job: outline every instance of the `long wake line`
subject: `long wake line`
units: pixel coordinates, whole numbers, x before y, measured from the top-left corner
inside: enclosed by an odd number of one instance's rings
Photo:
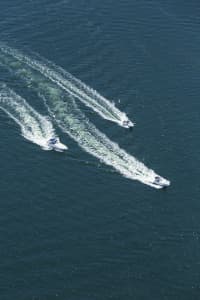
[[[47,70],[43,72],[32,67],[30,63],[26,63],[28,59],[23,60],[17,56],[4,51],[0,51],[0,63],[4,65],[12,74],[23,80],[27,88],[31,89],[36,92],[44,101],[51,115],[55,120],[61,129],[77,142],[80,147],[106,164],[114,168],[124,176],[130,179],[137,180],[143,183],[158,189],[163,187],[155,182],[156,177],[157,178],[168,186],[170,182],[156,174],[153,170],[148,168],[142,163],[122,149],[115,143],[110,140],[106,135],[102,133],[92,124],[89,121],[84,114],[78,107],[74,96],[68,90],[64,91],[54,79],[43,75]],[[48,71],[54,72],[54,69],[48,69]],[[45,69],[44,64],[43,67]]]
[[[38,60],[31,58],[15,49],[9,47],[4,45],[0,45],[1,50],[13,56],[19,60],[25,62],[30,66],[41,73],[48,78],[53,81],[62,88],[85,104],[87,106],[91,108],[103,118],[119,124],[120,126],[127,127],[132,127],[134,124],[130,121],[125,113],[120,111],[116,106],[104,97],[100,95],[97,91],[89,87],[84,83],[60,67],[42,58],[42,63]]]
[[[28,140],[40,146],[45,150],[49,150],[46,144],[46,141],[55,135],[55,131],[51,122],[45,117],[41,115],[36,111],[27,103],[25,99],[18,95],[4,84],[0,84],[0,109],[2,110],[10,117],[20,126],[23,137]]]

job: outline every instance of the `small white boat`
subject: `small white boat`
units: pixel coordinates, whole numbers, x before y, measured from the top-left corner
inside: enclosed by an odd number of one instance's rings
[[[135,125],[132,121],[131,122],[125,114],[119,122],[119,125],[125,128],[130,128],[130,129]]]
[[[159,176],[155,176],[154,180],[152,184],[152,186],[153,186],[159,189],[160,187],[160,189],[168,187],[170,185],[170,181]]]
[[[127,128],[132,128],[134,125],[131,121],[127,119],[128,120],[122,120],[120,124],[121,124],[122,127]]]
[[[60,141],[58,137],[54,137],[50,139],[47,142],[47,148],[49,148],[49,150],[53,150],[61,152],[67,150],[68,148],[67,146],[60,142]]]

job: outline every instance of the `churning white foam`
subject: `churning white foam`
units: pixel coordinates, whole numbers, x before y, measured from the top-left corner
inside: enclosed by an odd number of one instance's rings
[[[45,66],[43,64],[43,71],[32,67],[33,63],[28,63],[26,58],[24,61],[16,55],[11,54],[4,50],[0,55],[0,60],[13,74],[17,76],[25,82],[27,87],[37,92],[40,97],[44,100],[51,115],[57,122],[58,126],[74,140],[77,142],[80,147],[106,164],[112,167],[124,176],[130,179],[137,180],[158,189],[162,187],[154,183],[157,174],[124,150],[119,147],[117,143],[112,142],[107,136],[99,131],[86,117],[77,105],[74,95],[70,92],[61,88],[57,81],[49,76],[44,76],[44,74],[55,71],[50,69],[45,70]],[[163,178],[159,177],[164,183],[168,184],[169,182]],[[28,59],[31,62],[31,58]]]
[[[71,74],[60,67],[45,59],[38,56],[39,59],[31,58],[15,49],[9,47],[4,45],[0,45],[1,50],[28,64],[30,66],[41,73],[48,78],[53,81],[63,89],[78,99],[87,106],[91,108],[103,118],[109,120],[118,124],[122,127],[124,121],[129,122],[132,126],[134,125],[128,118],[126,114],[118,109],[113,102],[111,102],[107,99],[101,95],[95,90],[88,86],[80,80],[76,78]]]
[[[0,109],[7,113],[16,123],[20,126],[22,135],[28,140],[32,142],[41,146],[45,150],[49,150],[45,143],[53,136],[55,136],[55,132],[51,122],[47,117],[42,116],[36,111],[27,103],[25,99],[18,95],[4,84],[0,85]]]

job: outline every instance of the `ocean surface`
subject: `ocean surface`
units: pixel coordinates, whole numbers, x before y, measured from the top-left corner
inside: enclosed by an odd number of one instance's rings
[[[114,122],[107,120],[80,101],[69,97],[66,102],[74,107],[72,120],[78,120],[78,125],[88,127],[98,142],[99,131],[104,134],[100,146],[108,140],[108,148],[115,144],[161,176],[171,181],[171,185],[165,190],[158,190],[134,179],[134,172],[120,174],[121,166],[128,170],[130,162],[116,161],[116,156],[109,157],[107,148],[98,154],[91,155],[99,146],[76,129],[85,142],[72,135],[69,118],[69,127],[63,127],[67,112],[63,111],[62,120],[46,119],[45,124],[43,117],[50,114],[36,88],[30,88],[33,79],[43,93],[49,83],[36,70],[29,74],[29,67],[13,61],[0,51],[0,92],[1,85],[10,91],[10,108],[15,102],[20,116],[22,110],[31,113],[42,135],[42,126],[46,126],[58,135],[63,143],[69,147],[67,152],[44,151],[36,141],[25,134],[21,124],[0,109],[0,163],[1,169],[0,194],[0,300],[7,300],[134,300],[200,300],[200,185],[199,156],[200,138],[200,1],[172,0],[118,0],[52,0],[0,0],[0,42],[29,56],[35,53],[69,72],[112,102],[136,124],[131,132]],[[56,96],[65,97],[65,92],[52,87]],[[31,74],[30,84],[22,79]],[[108,155],[107,164],[104,160],[104,154]]]

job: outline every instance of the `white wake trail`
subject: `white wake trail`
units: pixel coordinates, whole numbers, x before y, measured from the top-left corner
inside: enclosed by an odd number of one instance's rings
[[[30,58],[28,56],[17,50],[4,45],[0,45],[1,50],[8,54],[12,55],[19,60],[25,62],[30,66],[36,70],[41,72],[45,76],[54,82],[62,88],[85,104],[87,106],[91,108],[103,118],[119,124],[121,126],[126,127],[130,127],[134,125],[128,118],[126,114],[118,109],[115,104],[111,102],[107,99],[101,95],[95,90],[91,88],[81,81],[63,69],[43,58],[36,59]],[[123,124],[130,124],[127,126]]]
[[[49,121],[47,117],[42,116],[36,111],[27,103],[25,99],[18,95],[4,84],[0,84],[0,109],[4,111],[10,117],[20,126],[23,137],[28,140],[42,147],[44,150],[48,150],[48,147],[46,147],[46,141],[50,139],[53,136],[55,136],[55,132],[51,122]]]
[[[130,179],[137,180],[151,186],[157,188],[161,187],[154,186],[153,182],[156,175],[154,171],[148,168],[132,156],[122,149],[115,143],[110,140],[106,135],[102,133],[92,124],[88,120],[85,116],[79,109],[76,104],[72,96],[68,95],[68,103],[60,101],[58,96],[57,101],[53,100],[49,96],[47,92],[43,97],[49,110],[50,114],[54,117],[61,129],[77,142],[79,146],[83,148],[84,150],[97,158],[102,162],[116,169],[120,173],[126,177]]]
[[[109,166],[111,166],[124,176],[130,179],[137,180],[145,184],[158,189],[163,187],[155,183],[155,178],[158,177],[168,186],[170,182],[159,176],[152,170],[148,168],[142,163],[122,149],[115,143],[110,140],[106,135],[102,133],[92,124],[89,121],[81,110],[79,109],[75,100],[71,93],[64,91],[60,87],[55,81],[50,79],[43,75],[43,72],[40,72],[30,67],[30,65],[14,56],[0,51],[0,63],[7,67],[10,72],[25,82],[26,86],[36,92],[44,100],[51,115],[63,131],[69,135],[72,139],[76,141],[81,148]]]

